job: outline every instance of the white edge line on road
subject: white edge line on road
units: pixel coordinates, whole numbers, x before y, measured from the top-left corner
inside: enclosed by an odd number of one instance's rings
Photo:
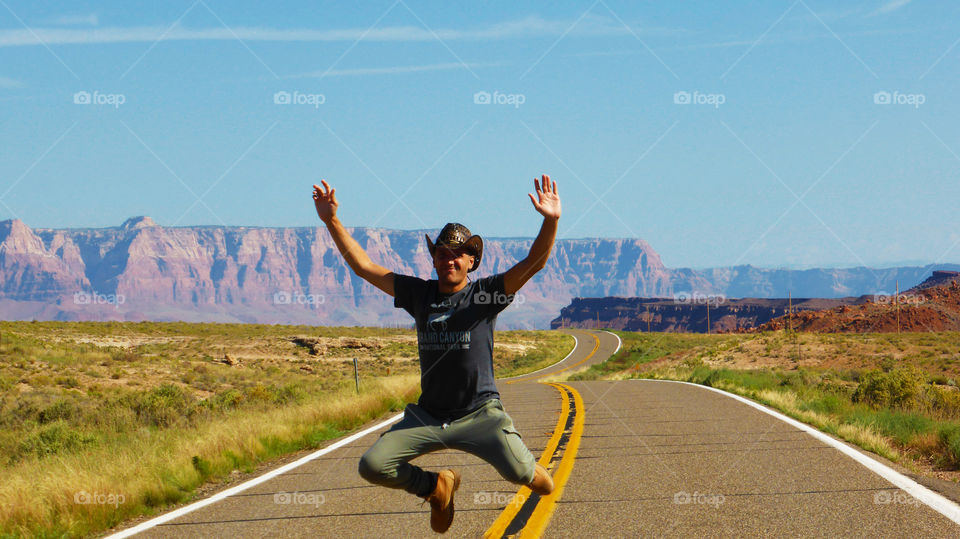
[[[617,347],[611,354],[611,356],[615,355],[620,349],[622,345],[622,341],[619,336],[612,332],[607,330],[600,330],[602,331],[611,335],[612,335],[617,338],[618,342],[618,346]]]
[[[180,517],[203,507],[220,501],[228,497],[251,488],[339,448],[401,419],[404,414],[399,413],[362,431],[356,433],[299,459],[268,472],[255,478],[220,492],[202,500],[195,502],[142,523],[134,527],[123,530],[111,535],[106,539],[119,539],[131,536]]]
[[[715,388],[689,382],[665,380],[635,379],[643,381],[671,382],[690,385],[700,388],[714,391],[742,402],[806,432],[806,433],[838,450],[880,476],[955,523],[960,525],[960,506],[942,495],[931,490],[886,465],[835,439],[811,426],[796,420],[744,397]]]
[[[206,506],[220,501],[230,496],[249,489],[308,462],[337,449],[401,419],[404,414],[399,413],[379,423],[308,455],[241,484],[218,493],[214,495],[154,518],[144,522],[134,527],[123,530],[109,536],[105,539],[122,539],[147,530],[156,526],[167,522]],[[579,345],[576,335],[570,334],[576,343],[567,356],[555,363],[533,372],[511,377],[516,378],[533,374],[552,367],[566,360],[572,355]],[[506,378],[502,380],[511,380]]]
[[[575,345],[567,355],[562,359],[552,364],[545,367],[532,372],[514,376],[507,378],[497,379],[497,381],[504,381],[531,375],[553,367],[561,363],[569,358],[576,350],[579,345],[579,342],[576,336],[571,333],[567,333],[575,339]]]

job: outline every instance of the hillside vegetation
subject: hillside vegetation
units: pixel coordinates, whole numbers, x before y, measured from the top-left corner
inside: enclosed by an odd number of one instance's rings
[[[0,322],[0,475],[0,536],[80,536],[107,529],[130,517],[157,512],[168,506],[193,499],[201,485],[227,481],[238,472],[252,472],[261,463],[298,450],[315,448],[417,398],[419,391],[419,371],[414,330],[229,324],[56,322]],[[574,342],[569,336],[550,332],[518,331],[496,333],[495,362],[498,377],[536,370],[567,355]],[[360,387],[355,386],[354,357],[359,365]]]

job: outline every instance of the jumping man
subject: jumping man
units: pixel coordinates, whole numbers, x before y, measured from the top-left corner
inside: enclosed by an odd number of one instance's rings
[[[542,180],[534,180],[536,195],[527,194],[544,221],[527,257],[505,272],[469,282],[468,273],[478,269],[483,253],[483,240],[458,223],[447,223],[433,242],[427,235],[426,242],[438,277],[433,281],[394,273],[373,262],[336,217],[338,206],[334,190],[322,179],[322,187],[314,185],[313,197],[318,217],[324,222],[338,249],[355,274],[394,298],[394,306],[406,310],[416,321],[421,377],[421,395],[417,404],[407,404],[403,419],[382,435],[359,461],[359,474],[370,483],[404,490],[426,499],[431,505],[431,529],[443,533],[450,527],[454,514],[453,495],[460,485],[460,472],[450,469],[432,473],[408,462],[426,453],[447,448],[469,452],[491,464],[507,481],[528,486],[542,496],[553,492],[553,479],[526,447],[500,401],[493,374],[493,334],[497,315],[511,303],[514,294],[537,272],[544,267],[552,249],[561,212],[556,183],[543,174]]]

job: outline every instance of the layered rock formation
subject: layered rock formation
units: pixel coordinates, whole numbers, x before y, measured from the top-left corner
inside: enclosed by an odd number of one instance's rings
[[[338,325],[409,325],[409,315],[392,307],[392,299],[352,274],[323,227],[279,228],[206,226],[188,227],[161,227],[148,217],[135,217],[116,227],[96,229],[32,229],[19,220],[0,221],[0,319],[220,321]],[[788,292],[805,297],[835,297],[868,294],[892,294],[899,279],[901,289],[919,282],[933,270],[960,270],[958,265],[874,269],[868,268],[785,270],[743,266],[699,270],[666,268],[650,245],[639,239],[559,239],[545,269],[534,276],[500,318],[500,328],[544,328],[572,298],[618,296],[666,297],[721,294],[727,297],[786,297]],[[421,229],[412,231],[359,228],[350,231],[374,261],[397,272],[429,278],[434,274]],[[484,259],[475,276],[504,271],[527,254],[532,238],[485,238]]]
[[[188,227],[159,227],[148,217],[136,217],[117,227],[98,229],[31,229],[18,220],[0,222],[0,304],[3,319],[236,321],[266,323],[300,323],[333,325],[408,325],[411,321],[406,313],[392,307],[392,299],[352,274],[324,228]],[[637,239],[559,240],[546,268],[533,278],[500,318],[501,327],[524,328],[545,327],[553,315],[575,294],[670,294],[670,274],[647,243]],[[400,273],[430,278],[434,270],[423,237],[424,232],[358,228],[350,231],[375,262]],[[479,276],[506,270],[528,253],[532,239],[487,239]]]
[[[747,330],[788,314],[792,302],[793,313],[799,310],[820,310],[845,305],[855,305],[869,300],[869,296],[830,299],[820,298],[774,298],[770,299],[756,298],[728,299],[719,295],[695,295],[673,299],[633,297],[575,298],[572,303],[561,310],[560,316],[551,321],[551,329],[566,327],[595,328],[600,327],[631,331],[716,333]]]
[[[788,327],[798,330],[827,333],[900,332],[935,332],[960,330],[960,273],[951,271],[935,271],[930,277],[918,285],[897,295],[887,296],[878,296],[854,306],[843,306],[822,310],[801,312],[779,317],[759,326],[756,330],[776,330]]]

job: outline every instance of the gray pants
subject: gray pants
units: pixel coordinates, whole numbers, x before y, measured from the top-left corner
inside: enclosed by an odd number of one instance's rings
[[[536,460],[523,442],[510,417],[505,412],[499,399],[491,399],[473,412],[450,423],[444,428],[442,423],[415,404],[407,404],[403,418],[379,438],[359,460],[359,474],[370,483],[399,489],[421,496],[429,495],[436,483],[436,475],[407,462],[426,453],[443,449],[456,449],[476,455],[493,466],[505,480],[518,484],[528,484],[533,480]]]

